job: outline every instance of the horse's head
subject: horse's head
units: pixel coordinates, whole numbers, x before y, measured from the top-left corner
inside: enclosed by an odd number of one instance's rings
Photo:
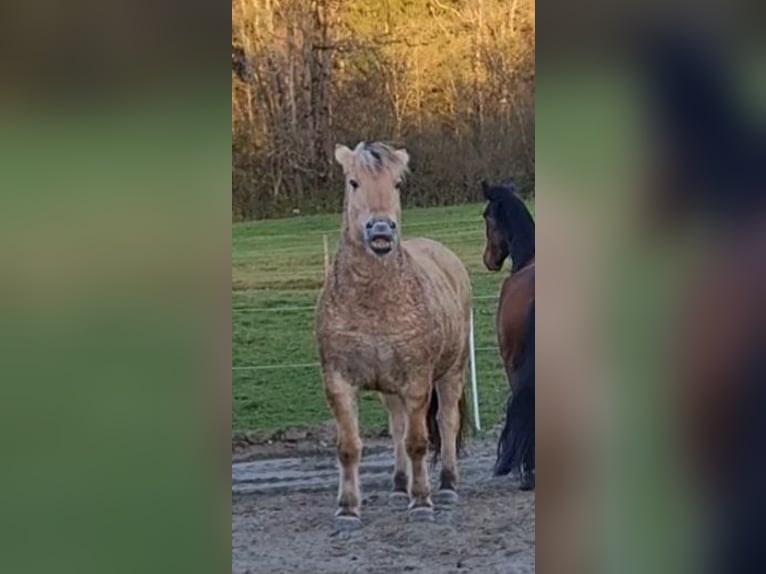
[[[523,199],[517,195],[512,180],[493,186],[482,181],[482,191],[487,204],[483,214],[486,228],[486,242],[483,258],[486,267],[492,271],[500,271],[506,258],[510,257],[513,262],[512,272],[517,271],[534,259],[535,243],[534,220],[525,204]]]
[[[647,83],[645,92],[647,97],[649,128],[648,181],[642,187],[640,215],[649,222],[651,229],[664,233],[682,224],[701,202],[703,192],[707,192],[711,180],[709,167],[716,164],[718,154],[711,151],[719,145],[718,137],[711,139],[708,133],[711,126],[717,123],[722,110],[721,85],[713,76],[715,70],[683,38],[675,39],[660,37],[643,55],[643,65]]]
[[[707,224],[740,227],[744,218],[761,217],[764,204],[764,179],[766,172],[765,135],[758,117],[751,116],[755,111],[748,106],[726,51],[706,38],[685,32],[678,34],[674,33],[667,37],[661,35],[649,44],[646,52],[642,54],[650,125],[649,184],[644,186],[642,210],[653,229],[664,233],[681,229],[691,220],[696,219]]]
[[[401,209],[399,189],[407,168],[409,156],[405,149],[396,150],[382,143],[370,143],[360,142],[353,151],[344,145],[336,145],[335,158],[343,168],[346,182],[344,224],[351,240],[364,246],[370,253],[382,257],[395,250],[399,243],[399,227],[401,216]]]
[[[492,186],[482,181],[482,192],[487,203],[483,215],[485,223],[486,241],[483,257],[484,264],[490,271],[499,271],[502,267],[505,260],[509,255],[509,239],[503,225],[503,197],[512,192],[504,186]]]

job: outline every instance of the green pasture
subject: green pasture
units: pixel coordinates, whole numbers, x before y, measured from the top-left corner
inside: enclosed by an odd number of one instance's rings
[[[339,215],[333,214],[234,224],[232,235],[232,337],[233,433],[238,434],[254,430],[273,430],[296,425],[315,425],[331,418],[324,401],[313,334],[314,307],[323,280],[324,236],[332,255],[338,238]],[[491,427],[500,421],[507,394],[507,384],[497,355],[494,330],[494,317],[499,285],[508,272],[490,273],[484,268],[481,257],[484,243],[483,205],[472,205],[404,210],[403,231],[405,238],[423,236],[442,242],[460,256],[471,274],[474,292],[475,337],[480,409],[483,428]],[[386,418],[376,393],[363,393],[360,400],[360,423],[365,431],[376,432],[386,427]]]

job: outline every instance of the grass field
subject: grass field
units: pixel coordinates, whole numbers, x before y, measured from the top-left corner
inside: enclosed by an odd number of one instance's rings
[[[254,430],[272,430],[297,425],[314,425],[331,419],[324,401],[313,336],[314,308],[323,279],[323,235],[327,236],[330,253],[334,252],[341,216],[332,214],[236,224],[232,233],[232,337],[233,431],[235,435]],[[499,285],[508,272],[490,273],[484,268],[481,257],[484,243],[482,204],[464,206],[405,210],[402,222],[404,237],[425,236],[441,242],[460,255],[471,275],[473,287],[479,397],[482,426],[488,428],[500,421],[507,394],[507,384],[497,354],[494,330],[494,316]],[[360,399],[360,423],[364,430],[374,432],[386,427],[386,418],[376,393],[363,393]]]

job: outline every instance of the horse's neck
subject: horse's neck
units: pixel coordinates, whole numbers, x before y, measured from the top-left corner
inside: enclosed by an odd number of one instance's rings
[[[352,292],[358,296],[362,295],[367,298],[375,300],[392,296],[396,297],[397,287],[406,275],[410,262],[400,244],[396,247],[397,251],[383,258],[374,258],[366,252],[365,248],[346,237],[342,237],[340,241],[333,266],[333,275],[335,290],[339,292]]]
[[[534,258],[535,250],[535,229],[534,220],[523,201],[514,195],[510,195],[501,205],[502,221],[501,225],[504,230],[505,237],[508,248],[508,256],[512,262],[511,274],[523,268]]]
[[[512,262],[511,273],[516,272],[529,264],[534,259],[535,251],[534,240],[529,241],[528,239],[523,240],[519,239],[514,239],[510,246],[509,252]]]
[[[534,258],[535,252],[534,222],[528,214],[524,214],[528,216],[523,218],[524,222],[520,229],[516,230],[513,237],[509,241],[509,255],[512,261],[512,266],[511,273],[515,272],[529,264]]]

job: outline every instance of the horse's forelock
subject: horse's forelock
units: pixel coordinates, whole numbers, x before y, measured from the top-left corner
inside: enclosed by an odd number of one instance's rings
[[[406,174],[407,166],[393,148],[381,142],[374,142],[368,143],[363,141],[358,144],[354,150],[354,155],[357,167],[373,175],[378,175],[385,171],[392,173],[396,177]]]
[[[508,179],[501,182],[500,187],[501,187],[506,190],[513,194],[516,194],[517,192],[514,180],[512,179]]]
[[[493,186],[488,186],[485,191],[485,195],[489,201],[496,202],[506,207],[510,208],[519,203],[524,201],[516,188],[515,183],[511,178]]]

